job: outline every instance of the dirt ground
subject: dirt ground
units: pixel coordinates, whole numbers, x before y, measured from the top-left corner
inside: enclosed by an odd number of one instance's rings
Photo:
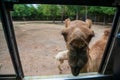
[[[58,75],[59,73],[57,66],[58,62],[58,61],[55,60],[54,56],[60,51],[66,50],[65,43],[63,38],[61,34],[61,30],[64,28],[64,24],[58,23],[57,24],[41,22],[37,21],[38,22],[30,21],[28,22],[14,22],[14,26],[16,37],[17,42],[20,56],[23,68],[24,73],[25,75],[34,76],[52,75]],[[9,54],[7,47],[6,42],[4,38],[3,30],[2,29],[0,24],[0,66],[1,64],[0,74],[9,74],[14,73],[14,71]],[[92,40],[90,44],[90,46],[103,34],[103,30],[110,26],[97,25],[93,25],[92,28],[93,29],[95,33],[95,37]],[[70,74],[70,68],[68,68],[68,64],[66,60],[62,66],[63,70],[63,74]]]

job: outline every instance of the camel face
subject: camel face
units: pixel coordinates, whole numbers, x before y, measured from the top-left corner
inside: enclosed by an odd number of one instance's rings
[[[68,19],[66,19],[65,22],[66,27],[67,28],[63,29],[62,34],[66,43],[66,44],[68,51],[68,62],[71,68],[71,71],[74,76],[77,76],[82,68],[87,64],[88,60],[88,45],[91,39],[94,35],[93,31],[90,29],[88,23],[84,22],[79,20],[71,21]]]

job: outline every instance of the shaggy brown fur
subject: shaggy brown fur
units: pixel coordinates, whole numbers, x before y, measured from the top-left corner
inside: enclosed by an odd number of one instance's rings
[[[107,41],[110,33],[110,27],[109,29],[105,29],[104,33],[100,39],[94,43],[92,47],[90,49],[89,54],[91,58],[91,60],[90,58],[87,66],[89,67],[87,67],[88,71],[87,69],[88,72],[93,72],[98,71],[99,66],[104,52]]]
[[[86,20],[86,22],[79,20],[70,21],[70,19],[66,19],[65,22],[65,29],[62,30],[62,34],[65,40],[68,51],[68,62],[70,66],[72,74],[75,76],[77,76],[82,68],[85,66],[88,61],[88,45],[91,39],[94,35],[94,34],[93,30],[89,29],[91,28],[91,23],[88,23],[91,21]]]

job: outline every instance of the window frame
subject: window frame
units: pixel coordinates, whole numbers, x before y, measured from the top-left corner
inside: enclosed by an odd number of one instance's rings
[[[10,10],[8,9],[7,8],[8,6],[9,8],[8,4],[6,8],[6,5],[5,2],[2,0],[0,0],[0,5],[1,3],[0,7],[0,11],[1,13],[0,14],[2,23],[3,29],[5,36],[5,37],[7,44],[10,55],[12,62],[15,72],[15,74],[11,75],[12,74],[0,75],[0,79],[4,80],[5,79],[11,78],[14,79],[15,78],[16,79],[17,78],[21,80],[23,80],[21,79],[25,76],[24,75],[22,67],[20,58],[17,45],[16,41],[15,34],[13,26],[12,19],[10,14]],[[11,6],[13,5],[9,5]]]
[[[10,54],[13,64],[15,71],[16,74],[11,76],[10,74],[6,75],[0,75],[0,79],[12,77],[14,77],[21,80],[24,78],[24,75],[20,59],[16,41],[15,36],[12,20],[11,16],[10,15],[10,11],[13,10],[13,5],[16,4],[52,4],[69,5],[73,4],[75,5],[79,5],[96,6],[94,5],[101,6],[107,6],[116,7],[117,9],[116,13],[114,17],[112,28],[112,30],[106,47],[103,57],[101,65],[99,69],[98,74],[95,74],[98,76],[93,75],[90,77],[85,76],[87,77],[83,77],[85,78],[79,76],[76,78],[74,77],[70,79],[77,79],[78,78],[80,80],[95,80],[93,79],[98,80],[108,80],[113,78],[113,66],[110,68],[109,69],[109,65],[113,64],[113,61],[112,61],[114,57],[112,56],[115,54],[113,50],[114,50],[114,46],[118,46],[116,45],[115,44],[116,35],[118,34],[117,29],[119,29],[118,23],[119,21],[120,15],[119,17],[120,11],[120,7],[116,2],[115,0],[101,0],[95,1],[97,0],[92,0],[91,2],[88,0],[70,0],[72,1],[68,0],[63,0],[65,1],[57,0],[41,0],[43,1],[39,0],[20,0],[13,2],[15,1],[6,2],[2,0],[0,0],[0,9],[2,17],[1,19],[3,26],[4,32],[6,39],[6,40]],[[69,79],[70,78],[63,78],[65,79]],[[107,72],[109,70],[112,72]],[[9,37],[12,36],[12,39]],[[111,73],[112,75],[110,75]]]

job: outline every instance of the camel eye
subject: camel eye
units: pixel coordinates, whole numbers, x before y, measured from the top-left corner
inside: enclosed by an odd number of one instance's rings
[[[68,33],[67,32],[63,32],[60,34],[62,34],[65,40],[66,41],[67,41],[67,37]]]
[[[61,33],[63,36],[67,35],[67,32],[63,32]]]
[[[67,41],[67,37],[68,33],[66,30],[63,30],[61,34],[62,34],[65,40],[66,41]]]

